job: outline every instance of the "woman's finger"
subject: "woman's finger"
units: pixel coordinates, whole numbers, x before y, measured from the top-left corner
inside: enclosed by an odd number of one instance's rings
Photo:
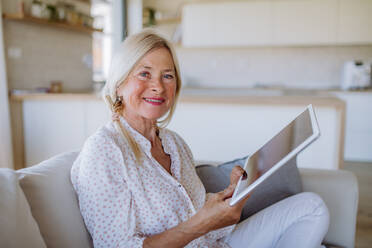
[[[222,191],[218,193],[223,201],[224,200],[227,198],[228,198],[232,197],[233,191],[234,193],[235,186],[231,184],[229,186]]]
[[[247,174],[244,169],[239,166],[235,166],[232,170],[230,176],[230,183],[233,184],[237,184],[237,183],[241,176],[243,176],[243,179],[246,179],[247,175]]]

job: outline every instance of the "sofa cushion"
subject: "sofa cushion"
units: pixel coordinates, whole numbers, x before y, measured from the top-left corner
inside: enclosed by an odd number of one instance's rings
[[[17,176],[13,170],[7,169],[0,169],[0,239],[1,247],[14,248],[22,247],[39,248],[46,247],[37,224],[32,216],[29,205],[19,185]]]
[[[332,244],[338,247],[354,247],[356,224],[357,220],[358,202],[359,193],[357,179],[353,173],[343,170],[327,170],[317,169],[301,168],[300,171],[304,190],[315,193],[322,197],[329,210],[330,216],[330,224],[328,232],[325,238],[325,242]]]
[[[302,192],[302,181],[296,163],[296,157],[288,162],[266,180],[259,185],[252,193],[245,205],[242,212],[241,220],[245,219],[259,211],[289,196]],[[230,182],[229,176],[233,167],[237,165],[244,166],[247,157],[244,157],[227,162],[217,166],[209,165],[199,165],[197,168],[197,172],[205,187],[207,192],[217,192],[222,190],[228,186]]]
[[[70,181],[70,170],[73,162],[78,154],[76,151],[59,155],[43,162],[38,165],[20,170],[18,171],[20,184],[31,207],[32,214],[39,225],[41,233],[44,238],[46,245],[53,248],[80,247],[78,248],[92,247],[91,238],[87,231],[79,209],[77,197]]]

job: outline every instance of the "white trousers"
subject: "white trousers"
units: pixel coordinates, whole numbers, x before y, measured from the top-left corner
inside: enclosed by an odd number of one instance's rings
[[[224,238],[224,241],[233,248],[318,248],[322,247],[321,243],[328,230],[329,222],[329,212],[323,200],[315,193],[305,192],[287,198],[259,212],[236,225],[232,233]]]

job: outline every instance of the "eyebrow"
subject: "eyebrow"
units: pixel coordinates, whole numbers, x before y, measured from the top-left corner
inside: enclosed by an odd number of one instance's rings
[[[166,72],[175,72],[175,70],[173,69],[166,69],[162,71]],[[141,67],[146,69],[150,69],[149,70],[153,68],[150,66],[146,66],[142,65]]]

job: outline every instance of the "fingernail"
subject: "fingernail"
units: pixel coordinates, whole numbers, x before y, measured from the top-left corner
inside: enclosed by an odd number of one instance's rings
[[[245,170],[243,173],[243,175],[242,180],[246,180],[247,178],[247,174]]]

